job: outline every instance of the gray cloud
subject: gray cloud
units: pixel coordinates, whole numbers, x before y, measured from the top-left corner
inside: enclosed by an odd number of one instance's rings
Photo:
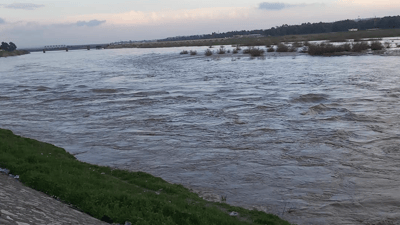
[[[0,18],[0,24],[4,24],[5,22],[5,20],[4,19]]]
[[[29,3],[14,3],[10,4],[0,4],[0,8],[1,7],[12,9],[18,9],[29,10],[33,10],[39,8],[44,7],[44,5]]]
[[[87,22],[85,21],[79,21],[75,24],[78,26],[87,26],[91,27],[98,26],[106,22],[106,20],[101,21],[97,20],[92,20]]]
[[[289,4],[278,2],[264,2],[260,3],[258,8],[263,10],[276,11],[277,11],[289,8],[298,7],[304,7],[312,5],[316,5],[314,4]]]

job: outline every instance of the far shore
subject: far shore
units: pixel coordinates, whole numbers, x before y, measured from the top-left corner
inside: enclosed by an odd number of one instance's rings
[[[238,38],[224,38],[206,39],[190,40],[174,41],[152,42],[130,43],[108,46],[107,49],[126,48],[152,48],[175,47],[204,46],[236,45],[245,46],[257,46],[276,45],[279,43],[298,42],[315,41],[324,40],[334,42],[345,40],[351,40],[358,41],[362,39],[378,39],[388,37],[400,37],[400,29],[379,29],[377,30],[368,30],[353,32],[342,32],[324,33],[300,35],[273,36],[253,38],[246,37]]]
[[[11,52],[5,51],[0,51],[0,57],[4,57],[17,56],[28,54],[30,54],[30,52],[25,50],[16,50]]]

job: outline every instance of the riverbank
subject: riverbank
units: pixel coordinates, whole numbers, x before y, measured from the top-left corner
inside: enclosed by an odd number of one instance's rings
[[[11,52],[5,51],[0,51],[0,57],[4,57],[17,56],[28,54],[30,54],[30,52],[25,50],[16,50]]]
[[[301,35],[295,35],[275,36],[252,38],[247,37],[237,38],[224,38],[206,39],[192,40],[172,41],[154,42],[134,43],[115,45],[111,45],[107,47],[108,49],[125,48],[155,48],[172,47],[195,46],[211,46],[230,45],[253,46],[263,46],[276,45],[285,42],[295,42],[318,41],[322,40],[331,41],[342,41],[351,39],[357,41],[363,39],[374,39],[388,37],[400,37],[400,29],[378,29],[376,30],[368,30],[353,32],[340,32],[324,33]]]
[[[141,172],[131,172],[108,167],[93,165],[76,160],[74,156],[68,153],[64,149],[45,143],[15,135],[9,130],[0,129],[0,167],[9,169],[12,174],[19,175],[20,181],[24,184],[73,206],[77,209],[105,222],[112,223],[123,223],[128,220],[134,224],[247,224],[280,224],[285,225],[289,223],[273,215],[254,210],[249,210],[225,204],[223,197],[220,202],[208,202],[181,185],[168,183],[160,178]]]

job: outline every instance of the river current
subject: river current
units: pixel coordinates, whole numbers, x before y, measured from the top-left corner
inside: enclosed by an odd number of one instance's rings
[[[64,148],[82,161],[149,173],[174,183],[179,183],[196,191],[205,197],[226,196],[227,203],[261,210],[278,215],[296,224],[352,224],[397,223],[400,219],[400,61],[398,57],[372,56],[313,57],[305,55],[279,56],[270,53],[263,59],[251,59],[246,56],[205,57],[202,53],[206,47],[191,47],[201,53],[196,56],[178,55],[183,48],[102,50],[36,53],[17,57],[0,58],[0,127],[11,130],[16,134],[51,143]]]

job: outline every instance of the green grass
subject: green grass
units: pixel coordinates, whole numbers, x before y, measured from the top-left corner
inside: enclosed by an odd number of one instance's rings
[[[10,169],[11,173],[20,176],[20,180],[26,185],[63,201],[92,216],[107,222],[123,223],[128,220],[134,224],[202,224],[206,225],[265,224],[288,225],[289,223],[273,215],[254,210],[249,210],[221,203],[207,202],[181,185],[171,184],[159,178],[143,172],[132,172],[84,163],[77,160],[63,149],[53,145],[14,135],[11,131],[0,129],[0,167]],[[239,212],[240,217],[232,217],[228,215],[232,211]]]

